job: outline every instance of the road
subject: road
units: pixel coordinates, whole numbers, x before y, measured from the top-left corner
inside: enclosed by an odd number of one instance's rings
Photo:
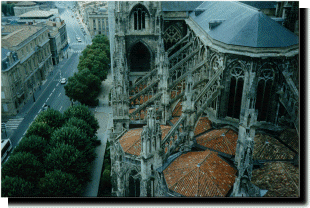
[[[60,16],[66,23],[69,45],[69,59],[66,58],[57,65],[54,68],[43,83],[41,87],[34,94],[34,98],[30,98],[25,105],[16,116],[7,122],[7,134],[2,133],[2,138],[10,137],[13,147],[13,148],[19,143],[26,132],[28,128],[42,110],[44,104],[49,105],[53,109],[57,110],[63,113],[71,104],[70,99],[65,94],[64,85],[60,83],[60,78],[67,78],[73,75],[77,70],[80,55],[82,51],[86,46],[85,41],[79,42],[75,38],[77,34],[84,38],[84,37],[76,18],[72,18],[73,12],[67,9],[65,4],[73,4],[73,2],[63,2],[64,4],[60,6],[55,1],[55,5],[59,7],[59,12]]]

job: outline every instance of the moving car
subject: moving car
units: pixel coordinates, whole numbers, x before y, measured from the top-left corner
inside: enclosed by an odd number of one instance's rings
[[[50,109],[50,106],[46,104],[45,104],[42,109],[42,111],[44,111],[48,109],[49,107]]]
[[[62,78],[60,82],[62,83],[60,84],[65,84],[67,80],[66,78]]]

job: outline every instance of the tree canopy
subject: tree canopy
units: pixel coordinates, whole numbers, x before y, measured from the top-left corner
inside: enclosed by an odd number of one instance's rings
[[[64,121],[63,115],[58,111],[54,109],[50,108],[48,108],[48,109],[39,114],[35,121],[36,122],[40,122],[48,124],[53,129],[61,127],[63,125]]]
[[[68,82],[65,86],[65,93],[71,100],[78,101],[82,104],[91,105],[89,106],[94,106],[98,105],[98,101],[97,97],[100,91],[101,87],[101,82],[99,78],[90,72],[90,70],[85,68],[77,73],[73,73],[75,74],[73,76],[68,78]]]
[[[19,177],[15,177],[5,176],[5,177],[1,182],[1,193],[2,197],[28,197],[33,196],[34,190],[35,192],[34,186],[31,182],[27,181],[24,179]]]

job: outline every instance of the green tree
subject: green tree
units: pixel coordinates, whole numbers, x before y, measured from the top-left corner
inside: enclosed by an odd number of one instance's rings
[[[58,143],[56,146],[51,148],[50,152],[47,156],[45,162],[45,166],[47,171],[51,171],[57,169],[67,173],[74,174],[72,175],[76,176],[83,185],[90,180],[90,168],[89,163],[80,151],[78,150],[72,145],[67,144],[63,143]]]
[[[1,196],[4,197],[35,197],[35,187],[32,182],[27,181],[24,179],[19,177],[15,177],[5,176],[5,177],[1,182]]]
[[[51,134],[53,130],[51,128],[47,123],[41,122],[33,122],[29,128],[28,129],[25,135],[27,137],[32,136],[30,135],[35,135],[43,138],[47,140],[47,142],[50,138]]]
[[[19,177],[31,182],[37,181],[38,179],[39,178],[43,176],[43,169],[42,165],[37,159],[34,155],[28,152],[18,152],[9,158],[7,162],[2,165],[2,179],[6,176],[17,177]]]
[[[94,130],[87,122],[82,119],[75,117],[71,117],[64,125],[64,127],[68,127],[73,126],[77,127],[78,129],[86,133],[87,136],[91,138],[95,136],[95,134]]]
[[[68,78],[68,82],[65,86],[65,93],[70,99],[74,101],[78,101],[83,104],[94,106],[98,105],[99,100],[97,98],[101,88],[101,82],[99,78],[91,73],[88,69],[84,69],[76,73],[75,72],[73,76]]]
[[[82,55],[80,58],[78,66],[78,70],[80,71],[86,68],[90,70],[90,72],[99,77],[101,81],[105,80],[108,74],[110,62],[110,55],[109,42],[108,38],[104,35],[98,35],[93,38],[92,43],[93,41],[92,45],[89,45],[83,50]]]
[[[97,120],[87,106],[83,105],[77,105],[69,107],[64,113],[64,116],[66,120],[68,120],[73,117],[84,120],[87,124],[89,124],[94,131],[96,133],[99,128],[99,124]]]
[[[110,170],[107,169],[106,168],[102,174],[100,181],[99,190],[99,196],[108,197],[112,196],[111,195],[111,190],[112,186],[111,182],[111,178],[110,174],[111,174]]]
[[[16,4],[12,4],[2,3],[1,5],[1,9],[3,13],[7,16],[14,16],[14,9],[13,9],[15,5]]]
[[[40,195],[44,197],[76,197],[81,196],[81,192],[82,188],[81,184],[79,184],[79,180],[73,175],[65,172],[63,172],[60,170],[56,170],[46,173],[44,178],[42,178],[40,185]]]
[[[51,128],[56,129],[54,128],[59,128],[64,124],[64,120],[63,115],[58,111],[50,108],[45,111],[41,112],[36,119],[35,122],[38,122],[47,123]]]
[[[44,161],[46,155],[46,151],[48,146],[47,141],[41,137],[35,135],[31,135],[27,137],[24,137],[20,142],[18,146],[16,146],[12,155],[14,155],[20,152],[28,152],[36,156],[39,161],[42,162]]]

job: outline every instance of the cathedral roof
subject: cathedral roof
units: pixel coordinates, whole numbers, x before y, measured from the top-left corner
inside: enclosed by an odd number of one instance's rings
[[[134,155],[139,156],[141,151],[141,134],[143,129],[142,128],[138,128],[136,129],[132,129],[126,132],[119,140],[124,152],[130,154]],[[161,125],[162,136],[162,140],[164,138],[171,128],[171,126],[169,126]]]
[[[299,197],[299,171],[298,167],[296,167],[289,163],[283,162],[269,162],[265,163],[263,167],[259,169],[253,170],[251,182],[255,185],[261,189],[268,190],[267,194],[263,197]]]
[[[192,11],[201,4],[202,4],[202,1],[162,1],[161,3],[162,7],[162,11]]]
[[[192,12],[190,16],[211,38],[226,44],[251,47],[264,48],[286,47],[290,46],[297,45],[299,41],[296,35],[255,8],[239,2],[221,1],[206,1],[199,6],[196,10],[200,12]]]
[[[217,153],[208,150],[201,152],[189,152],[180,156],[176,159],[163,171],[166,182],[169,189],[180,194],[184,196],[193,197],[197,196],[202,197],[215,197],[219,196],[221,197],[226,196],[229,191],[233,185],[235,178],[236,170],[218,156]]]
[[[253,159],[256,160],[292,160],[296,154],[282,143],[276,139],[267,135],[259,134],[257,134],[254,139],[254,144]]]
[[[214,150],[230,155],[235,155],[237,142],[238,138],[238,134],[232,130],[230,129],[222,128],[224,129],[218,129],[210,131],[196,138],[196,142],[200,145],[208,148]]]
[[[212,124],[210,120],[206,117],[200,117],[200,119],[198,121],[194,131],[194,135],[196,136],[207,131],[207,130],[211,129],[212,125],[211,127]]]

